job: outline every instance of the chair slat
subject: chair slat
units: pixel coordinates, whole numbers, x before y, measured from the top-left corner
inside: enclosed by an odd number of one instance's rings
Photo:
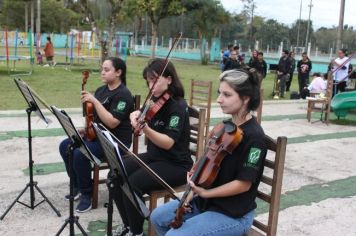
[[[264,175],[263,175],[261,179],[262,182],[268,185],[272,186],[273,182],[272,178],[268,177]]]
[[[271,196],[262,192],[258,190],[257,194],[257,198],[258,197],[264,201],[268,203],[271,203]]]

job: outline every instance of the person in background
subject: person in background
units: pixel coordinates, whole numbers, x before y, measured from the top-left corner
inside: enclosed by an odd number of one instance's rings
[[[325,93],[325,92],[327,88],[327,82],[326,77],[327,79],[327,74],[326,74],[323,76],[322,77],[320,73],[314,73],[312,76],[313,79],[309,86],[303,88],[302,92],[300,95],[300,97],[304,99],[308,96],[310,96],[310,92],[315,93]]]
[[[54,58],[54,49],[53,45],[51,41],[51,39],[48,35],[47,40],[44,50],[46,59],[48,66],[53,66],[54,64],[53,60]]]
[[[277,73],[279,82],[279,96],[282,98],[284,98],[284,94],[286,85],[286,81],[287,81],[289,76],[291,64],[289,58],[289,54],[288,50],[283,50],[282,53],[282,55],[279,61],[278,65],[278,69]]]
[[[224,71],[233,69],[237,69],[241,67],[241,64],[238,58],[238,50],[232,50],[230,54],[230,56],[226,62],[225,64]]]
[[[37,64],[42,65],[43,63],[43,57],[40,51],[39,50],[36,54]]]
[[[253,65],[255,62],[256,61],[258,60],[258,50],[254,49],[256,50],[253,50],[251,57],[249,61],[248,66],[254,68],[250,65]]]
[[[233,50],[233,45],[231,44],[229,44],[227,48],[228,49],[224,51],[222,57],[221,66],[221,70],[224,71],[225,65],[227,61],[230,57],[231,50],[232,52]]]
[[[308,56],[306,52],[303,52],[302,55],[302,59],[298,61],[297,65],[298,77],[299,90],[299,94],[301,94],[304,87],[307,87],[307,85],[309,82],[309,76],[310,72],[312,69],[312,63]]]
[[[289,79],[286,83],[286,91],[289,92],[293,77],[296,65],[295,55],[294,51],[291,51],[289,55],[290,63],[291,61],[291,66],[289,76],[290,74]]]
[[[260,74],[261,80],[265,78],[266,77],[267,69],[267,65],[263,57],[263,52],[258,52],[258,56],[256,61],[255,59],[251,64],[250,67],[253,68],[255,68],[258,73]]]
[[[348,73],[350,62],[344,63],[349,59],[347,56],[347,50],[345,49],[340,49],[338,52],[338,58],[337,58],[331,62],[333,66],[333,70],[338,70],[333,73],[334,85],[333,94],[335,94],[339,92],[337,91],[344,92],[347,85],[348,77]]]

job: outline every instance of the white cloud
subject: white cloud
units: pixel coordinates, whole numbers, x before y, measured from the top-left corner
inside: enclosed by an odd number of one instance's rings
[[[255,14],[271,19],[275,19],[282,23],[290,25],[299,18],[300,0],[255,0],[257,6]],[[312,3],[311,18],[315,29],[323,26],[326,27],[337,26],[339,22],[340,0],[313,0]],[[345,0],[345,5],[344,24],[352,25],[356,29],[356,9],[355,0]],[[243,3],[239,0],[220,0],[224,7],[231,12],[240,12],[243,7]],[[302,11],[301,18],[307,21],[309,13],[309,8],[310,0],[302,0]]]

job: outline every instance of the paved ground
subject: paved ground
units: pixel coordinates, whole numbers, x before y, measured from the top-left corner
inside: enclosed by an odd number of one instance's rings
[[[356,140],[356,126],[331,124],[327,126],[320,122],[308,123],[306,119],[306,103],[302,101],[268,101],[264,103],[262,125],[266,133],[275,138],[279,136],[288,136],[287,152],[282,192],[281,210],[279,217],[278,235],[356,235],[355,219],[356,211],[356,161],[354,152]],[[63,169],[58,151],[58,144],[66,136],[53,116],[49,116],[54,122],[47,127],[34,115],[32,119],[33,139],[33,158],[35,162],[35,179],[41,189],[63,216],[58,217],[46,202],[32,210],[17,203],[0,223],[0,235],[54,235],[62,225],[69,214],[68,203],[62,198],[68,191],[68,179]],[[2,214],[29,181],[27,172],[28,162],[27,119],[25,111],[1,111],[0,116],[0,148],[1,152],[0,179],[0,214]],[[107,191],[104,185],[100,185],[99,208],[80,215],[79,222],[90,235],[105,235],[106,208],[101,207],[107,198]],[[66,109],[78,126],[83,125],[79,109]],[[211,124],[217,123],[223,116],[218,108],[213,108]],[[265,218],[267,209],[261,207],[258,211],[258,218]],[[27,190],[21,199],[24,203],[29,201],[29,193]],[[115,211],[114,218],[114,224],[118,224],[120,220]],[[41,201],[41,197],[36,191],[36,202]],[[320,116],[316,113],[313,118],[316,122]],[[66,228],[64,235],[69,233]]]

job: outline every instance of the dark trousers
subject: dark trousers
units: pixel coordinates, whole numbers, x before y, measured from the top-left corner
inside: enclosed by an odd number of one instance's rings
[[[73,178],[74,188],[76,188],[84,195],[90,195],[92,191],[92,181],[91,176],[92,166],[88,158],[82,154],[82,152],[78,149],[73,150]],[[59,150],[61,156],[62,156],[69,177],[70,176],[69,169],[69,161],[68,154],[67,149],[68,151],[68,145],[72,142],[67,138],[60,143]],[[101,160],[103,157],[103,151],[99,142],[94,140],[95,141],[84,141],[87,146],[92,153],[94,155]]]
[[[160,190],[164,188],[133,159],[133,158],[130,157],[123,160],[128,179],[134,191],[141,199],[143,195],[155,190]],[[142,233],[143,229],[144,218],[140,214],[119,186],[118,184],[115,184],[113,197],[120,214],[122,220],[125,226],[129,226],[132,233],[137,234]],[[149,167],[171,186],[173,187],[185,184],[186,180],[187,171],[190,171],[185,167],[180,166],[168,161],[154,161],[148,157],[147,152],[139,155],[140,159],[144,161]]]
[[[286,81],[286,91],[290,91],[290,87],[292,82],[293,77],[293,73],[288,74],[290,75],[289,78],[290,79]]]
[[[309,82],[309,74],[306,74],[302,73],[304,74],[299,73],[298,76],[299,92],[299,94],[301,94],[303,89],[304,89],[305,86],[306,88]]]
[[[346,81],[338,82],[334,81],[333,88],[333,96],[339,92],[339,91],[341,92],[345,92],[346,86],[347,88],[347,83]]]

